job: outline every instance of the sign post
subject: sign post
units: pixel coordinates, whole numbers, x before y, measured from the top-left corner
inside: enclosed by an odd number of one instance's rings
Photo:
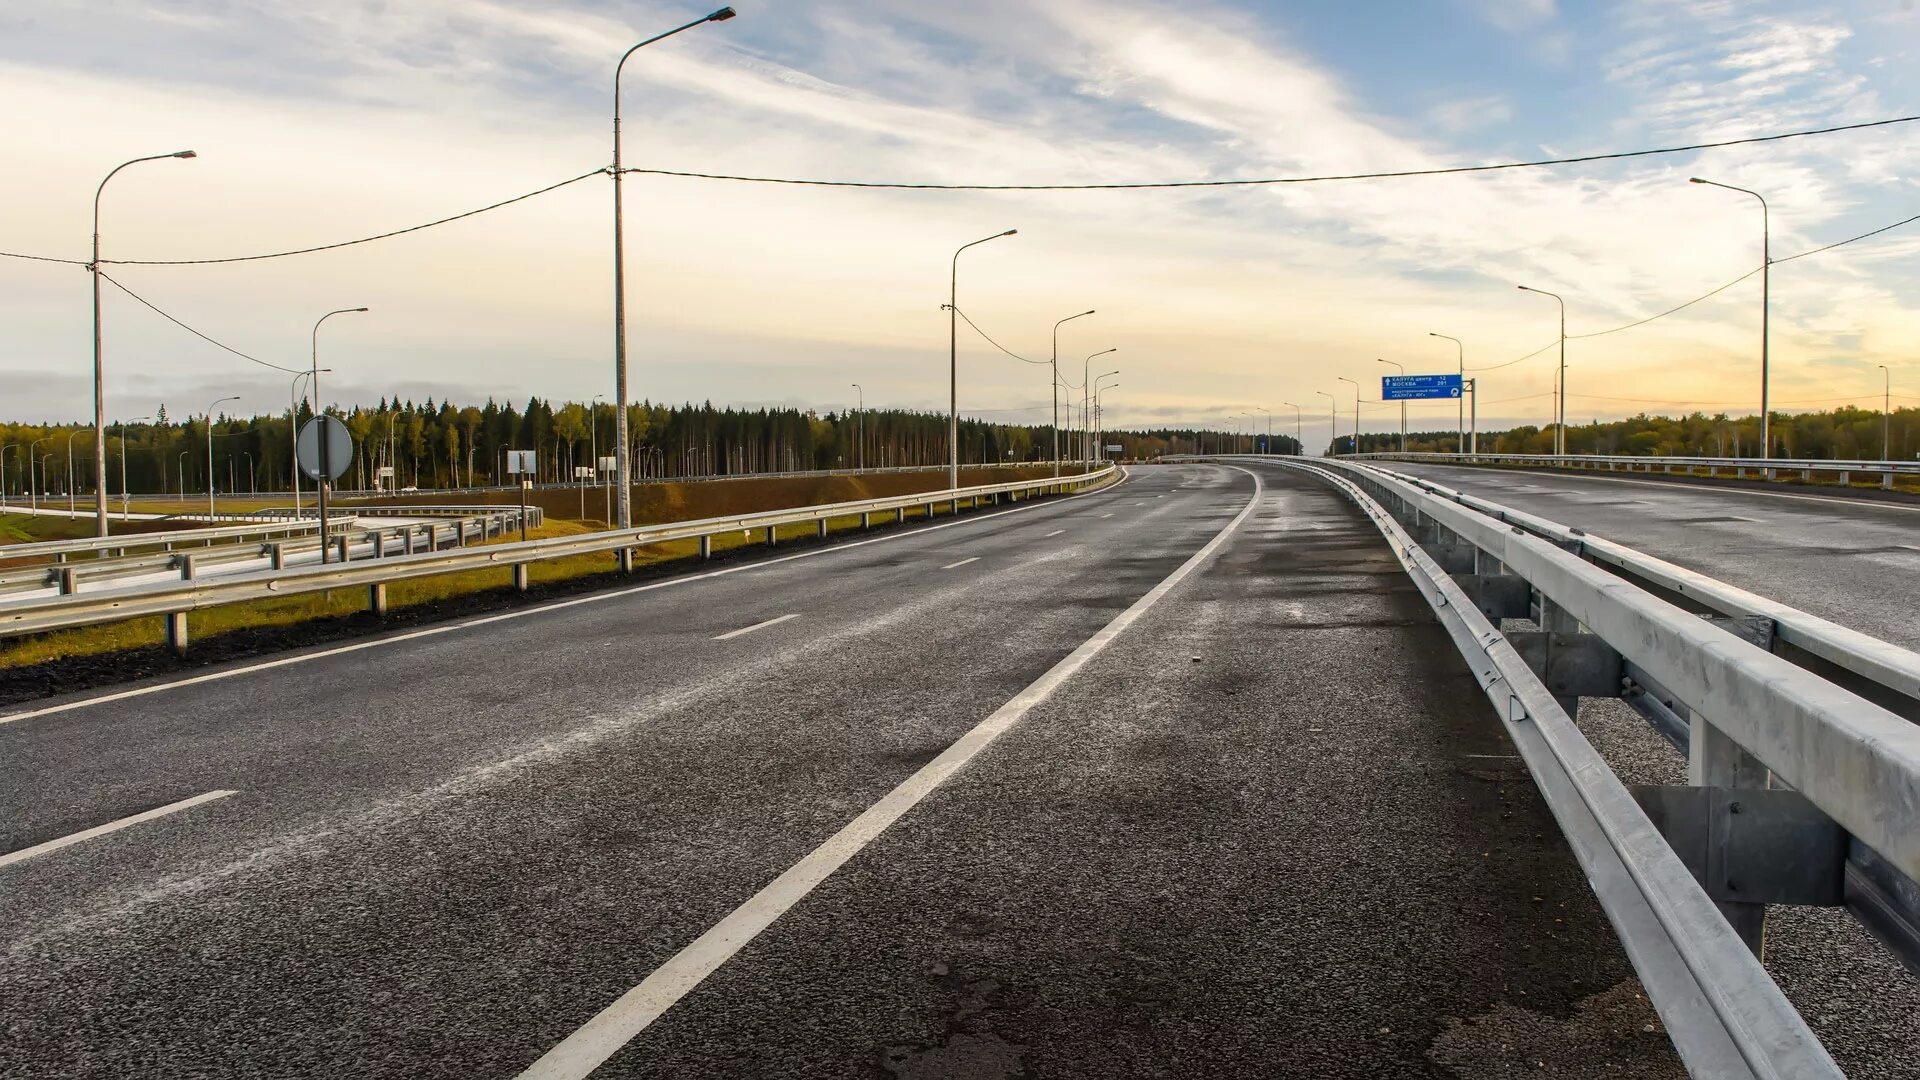
[[[520,531],[522,543],[527,540],[527,494],[532,484],[531,475],[535,473],[537,466],[537,452],[530,450],[509,450],[507,456],[507,470],[509,475],[519,475],[520,517]]]
[[[313,417],[300,431],[296,440],[296,458],[301,471],[317,482],[322,563],[331,562],[329,519],[331,482],[344,472],[354,455],[352,438],[344,423],[331,415],[322,413]]]

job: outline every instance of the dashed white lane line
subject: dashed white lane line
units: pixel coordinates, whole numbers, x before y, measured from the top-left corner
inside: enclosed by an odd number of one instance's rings
[[[789,613],[745,627],[714,636],[713,641],[724,641],[757,631],[798,617],[798,613]]]
[[[688,574],[629,588],[611,590],[458,622],[447,623],[276,659],[257,662],[200,675],[123,690],[0,716],[0,725],[126,700],[365,650],[387,648],[408,641],[555,612],[576,606],[605,602],[644,593],[757,570],[798,560],[846,552],[870,545],[898,541],[936,531],[981,523],[1003,516],[1064,505],[1058,502],[1036,502],[905,531],[755,561],[708,572]],[[1128,482],[1133,474],[1124,470],[1119,481],[1095,491],[1064,496],[1068,501],[1110,492]]]
[[[1256,489],[1244,508],[1203,547],[1086,641],[861,814],[562,1041],[521,1074],[518,1080],[583,1080],[873,840],[1059,688],[1182,581],[1211,558],[1250,515],[1264,494],[1260,476],[1243,469],[1253,477]]]
[[[0,856],[0,867],[7,866],[58,850],[90,839],[178,812],[208,802],[236,794],[233,790],[214,790],[73,834]]]
[[[1050,538],[1064,534],[1067,530],[1061,529],[1045,534],[1044,538]]]
[[[1100,515],[1101,519],[1110,518],[1115,515],[1112,512]]]
[[[979,560],[979,556],[967,558],[941,567],[944,571],[957,568]]]

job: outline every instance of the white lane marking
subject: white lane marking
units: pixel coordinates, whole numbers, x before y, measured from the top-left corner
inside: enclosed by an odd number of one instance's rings
[[[1920,506],[1869,499],[1864,499],[1758,491],[1744,488],[1691,484],[1681,481],[1655,481],[1577,474],[1567,474],[1571,479],[1628,484],[1661,488],[1671,492],[1683,493],[1688,489],[1709,491],[1739,496],[1751,496],[1837,504],[1858,508],[1895,510],[1920,513]],[[1557,489],[1545,487],[1536,490],[1554,493],[1564,493]],[[1505,473],[1513,470],[1496,469],[1490,471]],[[1456,470],[1466,467],[1450,466]]]
[[[1115,515],[1112,512],[1100,515],[1101,519],[1110,518]]]
[[[627,589],[597,593],[465,621],[451,623],[185,678],[0,716],[0,725],[207,683],[364,650],[378,648],[508,620],[549,613],[574,606],[607,601],[664,588],[688,584],[802,559],[842,552],[872,544],[896,541],[938,530],[984,522],[1004,515],[1063,506],[1058,502],[1041,502],[995,511],[864,540],[850,541],[702,573],[675,577]],[[1077,493],[1064,497],[1070,500],[1111,492],[1131,479],[1131,472],[1123,469],[1121,480],[1098,491]]]
[[[1045,534],[1044,538],[1050,538],[1064,534],[1067,530],[1061,529]]]
[[[965,765],[1074,675],[1193,571],[1211,558],[1251,513],[1264,494],[1260,477],[1242,468],[1255,479],[1255,492],[1244,508],[1202,548],[1085,642],[840,830],[566,1038],[519,1075],[519,1080],[579,1080],[590,1074],[926,796]]]
[[[714,636],[712,640],[723,641],[738,637],[771,626],[799,617],[797,613],[789,613],[752,625]]]
[[[114,821],[83,831],[0,856],[0,867],[11,865],[78,843],[237,793],[231,790],[215,790]]]
[[[979,560],[980,557],[974,556],[940,567],[944,570],[948,570],[960,567]]]

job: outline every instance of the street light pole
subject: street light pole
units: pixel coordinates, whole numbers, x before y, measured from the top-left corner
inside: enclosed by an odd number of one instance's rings
[[[865,445],[864,424],[865,420],[864,399],[864,392],[861,384],[851,383],[852,388],[856,389],[858,397],[858,404],[859,420],[857,437],[859,441],[856,458],[856,470],[864,473],[864,453]]]
[[[963,245],[954,252],[950,267],[950,298],[947,306],[950,316],[950,405],[949,428],[949,489],[958,489],[959,443],[957,429],[957,262],[960,254],[969,248],[1000,238],[1017,235],[1017,228],[1008,230]]]
[[[1877,365],[1883,372],[1883,449],[1882,460],[1891,462],[1890,441],[1890,371],[1887,365]]]
[[[1064,322],[1095,314],[1093,309],[1057,321],[1053,326],[1051,360],[1053,404],[1052,408],[1054,477],[1058,478],[1060,474],[1060,449],[1059,398],[1058,391],[1060,384],[1058,369],[1058,336],[1059,328]]]
[[[1080,387],[1083,393],[1082,414],[1082,428],[1085,434],[1085,443],[1087,450],[1084,460],[1085,467],[1090,469],[1093,461],[1092,431],[1089,408],[1093,380],[1090,376],[1090,360],[1096,357],[1118,351],[1116,347],[1090,354],[1083,360],[1083,382]]]
[[[1104,420],[1102,407],[1100,403],[1100,395],[1106,389],[1111,389],[1121,385],[1116,382],[1102,387],[1096,385],[1094,400],[1094,416],[1093,421],[1096,445],[1102,444],[1104,437]],[[1103,463],[1105,459],[1104,446],[1100,448],[1100,458]],[[1118,374],[1118,370],[1099,377],[1103,379],[1109,375]]]
[[[1406,404],[1404,399],[1400,402],[1401,422],[1400,452],[1404,454],[1407,449],[1406,443],[1407,437]],[[1379,362],[1393,366],[1404,376],[1404,367],[1399,363],[1382,359],[1376,359]]]
[[[213,452],[213,437],[214,411],[220,403],[240,400],[239,396],[229,396],[218,399],[210,404],[207,414],[207,444],[209,515],[210,523],[216,516],[214,463]]]
[[[1104,460],[1104,451],[1100,445],[1101,440],[1099,429],[1098,395],[1100,391],[1099,381],[1120,373],[1118,369],[1094,378],[1093,383],[1093,398],[1095,405],[1088,424],[1089,432],[1093,440],[1096,452],[1100,460]]]
[[[1272,412],[1265,408],[1256,406],[1255,409],[1261,413],[1265,414],[1267,423],[1266,440],[1264,451],[1267,455],[1271,455],[1272,451],[1271,446],[1272,432],[1271,434],[1272,416]]]
[[[91,260],[88,267],[92,280],[93,367],[95,419],[95,461],[97,478],[105,475],[106,457],[106,413],[102,351],[100,243],[100,202],[105,186],[120,170],[136,163],[174,158],[189,159],[197,156],[191,149],[177,152],[137,158],[123,163],[110,171],[97,188],[94,206]],[[102,537],[109,535],[107,496],[103,485],[96,485],[96,535]]]
[[[126,419],[117,423],[119,429],[120,457],[122,488],[122,515],[125,520],[130,514],[130,495],[127,479],[127,451],[125,429]],[[137,422],[152,420],[149,415],[131,419]]]
[[[1302,411],[1299,405],[1289,402],[1283,402],[1283,405],[1295,408],[1296,412],[1296,455],[1304,454],[1304,445],[1302,431],[1301,415]]]
[[[184,500],[185,493],[184,474],[184,459],[191,451],[181,451],[177,456],[177,474],[179,485],[179,494],[181,499]]]
[[[614,199],[614,271],[616,416],[615,420],[616,466],[620,481],[617,503],[619,529],[631,528],[631,483],[627,412],[629,398],[625,330],[621,115],[620,110],[620,82],[626,61],[641,48],[705,23],[725,21],[734,17],[736,12],[729,6],[633,45],[624,53],[616,66],[612,117],[613,144],[612,175]]]
[[[332,476],[329,441],[321,428],[317,433],[318,462],[321,474],[316,483],[319,529],[323,564],[332,561],[328,541],[329,494]],[[318,388],[318,375],[321,371],[317,359],[317,335],[321,324],[334,315],[345,313],[362,313],[367,311],[366,306],[350,309],[336,309],[321,316],[314,325],[311,336],[310,368],[308,373],[313,401],[313,410],[316,420],[324,413],[323,400]]]
[[[66,486],[69,499],[69,517],[77,516],[77,507],[75,502],[72,441],[78,431],[70,433],[67,437],[66,450]]]
[[[1357,381],[1346,377],[1336,377],[1341,381],[1346,381],[1355,387],[1354,421],[1354,432],[1351,452],[1357,455],[1360,451],[1358,439],[1359,431],[1359,419],[1360,387]]]
[[[1457,416],[1458,432],[1456,450],[1462,452],[1466,451],[1467,433],[1465,418],[1465,405],[1466,383],[1464,376],[1464,345],[1461,340],[1447,335],[1430,332],[1429,336],[1440,338],[1454,342],[1457,348],[1457,362],[1461,385],[1461,396],[1457,403]]]
[[[1688,182],[1722,188],[1751,195],[1761,203],[1763,218],[1763,267],[1761,407],[1761,459],[1765,460],[1771,457],[1769,388],[1769,323],[1770,301],[1770,211],[1765,198],[1755,191],[1694,177]]]
[[[1518,289],[1553,297],[1558,302],[1560,315],[1559,332],[1559,359],[1556,413],[1556,454],[1566,455],[1565,390],[1566,347],[1565,300],[1558,294],[1519,284]]]
[[[1335,446],[1337,442],[1337,399],[1333,394],[1323,391],[1315,391],[1321,396],[1328,396],[1330,405],[1330,437],[1328,448],[1328,454],[1336,453]]]
[[[35,474],[35,451],[40,442],[49,441],[50,437],[44,437],[30,442],[27,454],[28,460],[29,483],[28,488],[31,509],[37,510],[37,497],[34,478]],[[39,470],[39,482],[41,487],[45,486],[46,476],[43,461]]]

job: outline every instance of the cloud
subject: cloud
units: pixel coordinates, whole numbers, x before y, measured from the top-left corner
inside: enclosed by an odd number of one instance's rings
[[[1513,110],[1502,95],[1491,95],[1482,97],[1444,102],[1432,108],[1427,115],[1448,133],[1459,134],[1490,126],[1505,123],[1513,118]]]
[[[961,305],[1012,348],[1036,356],[1060,314],[1098,306],[1101,316],[1073,326],[1062,354],[1119,344],[1125,383],[1113,411],[1195,419],[1227,399],[1312,401],[1335,372],[1370,380],[1378,355],[1448,367],[1452,348],[1428,330],[1467,338],[1470,367],[1513,358],[1553,333],[1552,306],[1514,292],[1517,281],[1568,292],[1575,332],[1617,325],[1718,285],[1757,263],[1756,208],[1740,196],[1685,185],[1689,168],[1764,189],[1775,202],[1776,253],[1828,238],[1910,178],[1900,132],[1622,165],[1457,178],[1201,192],[1039,194],[858,192],[645,178],[627,181],[630,334],[639,396],[838,402],[854,380],[875,404],[944,406],[947,262],[958,243],[1015,225],[1020,237],[969,252],[961,264]],[[92,184],[133,147],[195,145],[200,161],[143,166],[115,181],[106,206],[109,255],[222,254],[324,242],[428,219],[542,185],[605,161],[610,64],[638,37],[681,16],[663,3],[611,9],[505,0],[290,6],[181,1],[158,16],[120,5],[52,8],[0,63],[0,92],[17,114],[0,166],[19,182],[4,244],[69,256],[85,247]],[[1480,133],[1511,123],[1510,95],[1470,97],[1399,116],[1372,106],[1368,86],[1300,48],[1282,23],[1225,7],[1140,0],[995,0],[933,7],[904,0],[843,0],[750,13],[636,53],[624,84],[629,164],[765,174],[922,180],[1118,181],[1431,167],[1505,156]],[[333,306],[369,304],[371,315],[327,330],[340,393],[590,397],[610,383],[609,192],[600,177],[531,203],[402,239],[301,259],[213,268],[124,268],[122,280],[185,319],[276,363],[303,360],[313,317]],[[1750,17],[1728,3],[1677,16],[1651,3],[1628,8],[1630,36],[1596,72],[1622,141],[1795,123],[1872,110],[1878,83],[1845,55],[1857,44],[1835,20]],[[1668,322],[1574,346],[1577,379],[1638,382],[1650,396],[1719,393],[1748,367],[1755,297],[1743,286]],[[1861,348],[1894,348],[1907,321],[1894,259],[1837,259],[1776,274],[1776,363],[1856,334]],[[108,300],[109,398],[200,393],[237,379],[269,397],[272,383],[118,297]],[[0,371],[85,370],[87,311],[77,271],[0,264],[11,328]],[[1047,399],[1045,374],[962,337],[962,401],[1005,410]],[[1489,402],[1545,390],[1545,363],[1487,373]],[[1507,5],[1526,30],[1557,20],[1553,4]],[[85,412],[84,390],[57,407]]]

